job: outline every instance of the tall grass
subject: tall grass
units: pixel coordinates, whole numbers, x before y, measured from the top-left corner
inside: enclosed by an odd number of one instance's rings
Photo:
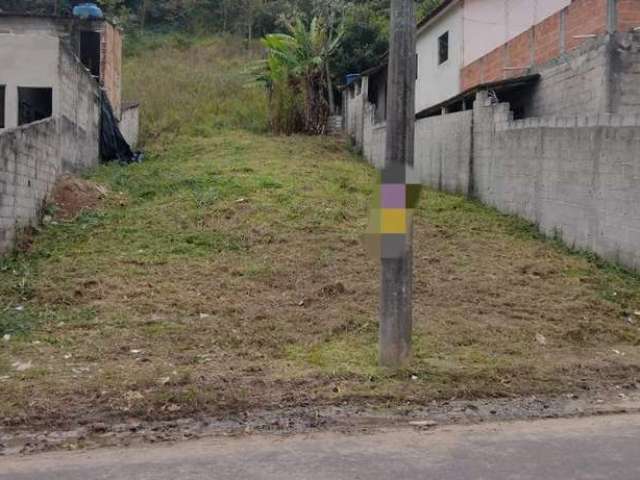
[[[191,38],[173,35],[160,37],[136,38],[129,42],[127,55],[124,62],[124,96],[127,101],[137,101],[141,103],[141,141],[144,146],[162,137],[163,141],[170,140],[175,135],[202,135],[219,128],[239,128],[254,131],[264,131],[267,127],[267,98],[263,87],[255,83],[247,73],[248,67],[258,58],[259,52],[257,48],[249,48],[242,40],[230,37],[222,38]]]

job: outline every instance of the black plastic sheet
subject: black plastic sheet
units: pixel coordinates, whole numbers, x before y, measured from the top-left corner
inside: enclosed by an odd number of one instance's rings
[[[128,164],[142,161],[142,153],[133,151],[123,136],[118,126],[118,122],[113,111],[113,109],[106,93],[102,90],[101,95],[101,112],[100,145],[100,155],[102,162],[109,162],[116,161],[123,164]]]

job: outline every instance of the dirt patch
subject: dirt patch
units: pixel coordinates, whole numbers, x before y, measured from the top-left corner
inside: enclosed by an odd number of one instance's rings
[[[426,406],[403,405],[377,408],[344,404],[337,406],[304,406],[292,408],[268,410],[261,409],[245,411],[232,416],[183,418],[167,421],[147,421],[131,417],[120,423],[88,422],[71,430],[56,430],[0,429],[0,457],[12,455],[28,455],[59,450],[91,449],[109,447],[127,447],[136,445],[183,441],[220,436],[237,436],[251,434],[265,434],[286,435],[324,431],[334,431],[348,434],[373,432],[387,428],[411,428],[423,431],[437,429],[453,425],[469,425],[498,422],[625,414],[640,412],[640,394],[636,385],[622,387],[613,391],[552,396],[466,401],[456,400],[432,403]]]
[[[108,192],[107,188],[94,182],[76,177],[67,175],[60,178],[57,182],[51,194],[49,204],[51,208],[53,220],[66,221],[74,219],[84,211],[94,210],[99,207],[101,203],[106,197]]]

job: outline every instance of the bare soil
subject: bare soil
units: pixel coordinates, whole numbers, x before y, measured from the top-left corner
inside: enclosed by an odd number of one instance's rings
[[[108,190],[107,188],[92,181],[69,175],[65,175],[58,180],[50,196],[49,206],[52,211],[54,220],[70,220],[75,218],[84,211],[91,211],[97,209],[107,196]]]
[[[171,421],[142,421],[132,417],[121,423],[111,424],[100,422],[88,423],[70,430],[50,430],[0,429],[0,456],[27,455],[59,450],[91,449],[109,447],[126,447],[144,444],[184,441],[220,436],[241,436],[258,433],[277,435],[288,435],[326,431],[346,433],[369,433],[388,428],[410,428],[424,431],[452,425],[468,425],[509,421],[533,420],[636,413],[640,412],[640,385],[629,385],[616,391],[569,394],[557,397],[531,396],[522,398],[468,401],[456,400],[432,403],[421,407],[409,403],[392,407],[374,408],[369,405],[304,406],[286,409],[248,411],[234,416],[182,418]]]

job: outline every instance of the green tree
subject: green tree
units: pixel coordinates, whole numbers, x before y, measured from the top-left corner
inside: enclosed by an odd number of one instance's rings
[[[263,40],[263,45],[268,49],[268,55],[259,72],[259,79],[265,82],[270,93],[272,104],[277,110],[272,115],[272,124],[276,131],[283,131],[280,125],[292,126],[296,128],[299,124],[304,132],[312,134],[324,134],[326,130],[329,113],[328,93],[329,83],[327,64],[339,46],[342,38],[340,29],[332,34],[325,20],[315,17],[308,23],[301,18],[288,25],[289,33],[267,35]],[[289,98],[298,98],[302,100],[302,113],[286,108],[285,113],[297,116],[301,113],[301,123],[294,118],[283,120],[276,115],[281,113]],[[296,130],[284,129],[285,134]]]

